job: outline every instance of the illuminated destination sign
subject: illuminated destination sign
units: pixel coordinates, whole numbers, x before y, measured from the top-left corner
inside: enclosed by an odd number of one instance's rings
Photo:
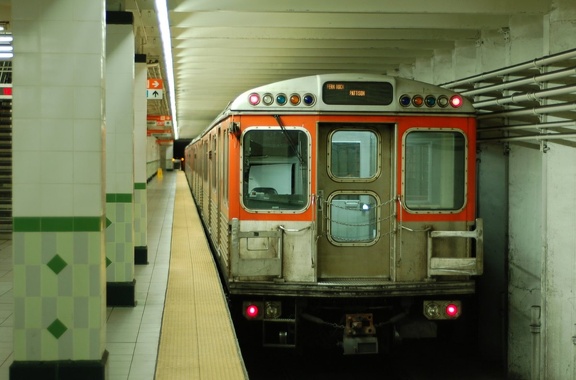
[[[388,105],[392,103],[393,99],[393,87],[391,83],[385,82],[348,82],[350,81],[338,82],[332,81],[323,83],[322,97],[325,104],[344,105]]]

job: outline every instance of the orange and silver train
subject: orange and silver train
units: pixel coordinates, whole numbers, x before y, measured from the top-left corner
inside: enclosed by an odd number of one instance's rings
[[[212,247],[229,298],[231,315],[267,347],[302,347],[328,344],[346,354],[378,353],[400,338],[438,337],[444,327],[463,319],[475,289],[475,277],[483,271],[482,220],[476,217],[476,118],[471,102],[456,93],[430,84],[395,77],[369,74],[326,74],[286,80],[251,89],[234,99],[204,132],[185,148],[186,175]]]

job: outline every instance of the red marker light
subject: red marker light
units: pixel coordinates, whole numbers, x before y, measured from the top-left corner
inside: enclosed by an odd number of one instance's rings
[[[253,318],[257,318],[259,314],[259,310],[258,306],[254,305],[255,304],[251,304],[247,306],[245,310],[246,317],[253,319]]]
[[[12,87],[5,87],[1,90],[3,90],[3,95],[10,96],[12,95]]]
[[[445,311],[447,316],[453,318],[459,315],[459,309],[457,305],[451,303],[447,305]]]
[[[254,106],[258,105],[260,102],[260,98],[259,94],[255,93],[253,93],[249,95],[249,103]]]
[[[459,95],[453,95],[450,99],[450,105],[454,108],[458,108],[462,106],[463,102],[463,98]]]

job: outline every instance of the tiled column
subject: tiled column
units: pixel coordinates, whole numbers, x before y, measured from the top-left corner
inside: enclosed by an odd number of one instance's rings
[[[131,12],[106,12],[107,21],[106,40],[106,208],[107,227],[106,232],[107,290],[107,306],[135,306],[134,251],[134,220],[133,199],[134,177],[134,137],[133,133],[134,121],[134,49],[133,16]]]
[[[147,182],[146,168],[147,164],[147,154],[146,150],[147,146],[147,97],[146,99],[147,70],[146,55],[142,55],[136,54],[136,60],[134,90],[134,178],[134,256],[135,264],[148,264],[147,245],[147,192],[146,188]]]
[[[13,187],[14,361],[10,368],[10,379],[105,379],[107,356],[105,349],[106,323],[105,282],[104,181],[103,172],[104,91],[102,74],[104,70],[104,0],[91,0],[21,0],[11,2],[15,57],[13,61]]]

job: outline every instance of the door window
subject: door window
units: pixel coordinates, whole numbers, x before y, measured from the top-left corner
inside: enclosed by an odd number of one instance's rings
[[[378,220],[379,216],[377,199],[375,195],[368,193],[352,192],[354,193],[346,193],[342,192],[332,196],[329,200],[329,213],[328,218],[329,238],[333,243],[342,245],[362,243],[363,244],[373,244],[378,238]]]
[[[367,180],[371,180],[375,178],[379,171],[379,160],[378,137],[373,131],[367,130],[338,130],[330,135],[328,169],[329,174],[333,180],[341,182],[350,181]]]

